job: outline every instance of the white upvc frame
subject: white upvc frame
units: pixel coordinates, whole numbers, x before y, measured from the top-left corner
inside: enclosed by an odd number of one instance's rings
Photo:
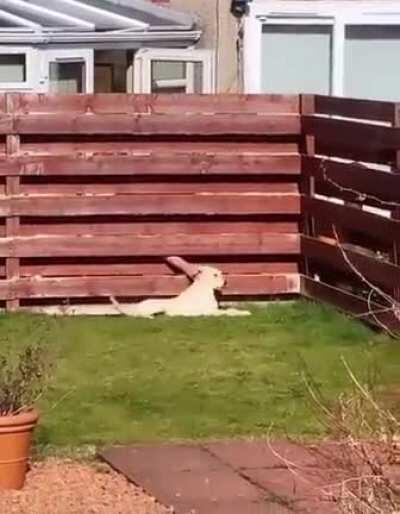
[[[0,45],[0,55],[25,55],[25,81],[21,82],[0,82],[0,91],[5,91],[9,90],[18,91],[26,91],[35,90],[38,86],[39,82],[39,78],[37,71],[40,67],[40,62],[39,51],[32,47]]]
[[[186,79],[168,80],[159,81],[158,87],[185,87],[187,93],[192,93],[193,81],[194,67],[189,64],[198,62],[202,64],[203,68],[202,79],[203,77],[202,93],[215,93],[214,59],[214,52],[210,50],[190,49],[143,48],[135,54],[133,71],[134,75],[133,85],[135,93],[152,93],[152,61],[157,60],[165,61],[184,62],[188,63],[188,75]]]
[[[43,50],[41,54],[42,55],[40,71],[40,91],[45,92],[49,92],[49,72],[50,62],[85,62],[85,81],[84,83],[85,93],[93,93],[94,89],[94,50],[90,48],[69,48],[67,49],[53,49]]]
[[[285,25],[332,25],[332,43],[331,95],[342,96],[344,91],[344,72],[345,30],[348,25],[400,25],[400,2],[391,0],[362,0],[358,1],[342,0],[323,0],[305,1],[299,0],[295,2],[291,0],[256,0],[250,4],[249,11],[244,21],[244,85],[246,93],[262,93],[262,32],[264,24]]]

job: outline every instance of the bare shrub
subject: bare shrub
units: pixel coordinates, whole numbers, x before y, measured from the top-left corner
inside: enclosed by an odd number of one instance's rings
[[[332,405],[323,398],[318,388],[308,373],[304,373],[304,379],[313,402],[319,420],[324,424],[334,441],[334,452],[331,446],[328,451],[321,447],[315,447],[312,451],[329,466],[325,471],[331,477],[337,477],[336,481],[331,479],[329,485],[323,488],[325,495],[332,497],[343,514],[396,514],[400,512],[400,422],[392,412],[384,407],[378,399],[372,383],[368,380],[364,383],[356,376],[346,361],[342,360],[352,385],[351,391],[340,395],[336,402]]]

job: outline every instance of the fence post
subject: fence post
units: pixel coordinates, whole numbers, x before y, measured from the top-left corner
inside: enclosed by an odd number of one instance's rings
[[[19,258],[13,257],[6,257],[6,281],[16,281],[20,276],[20,262]],[[14,156],[20,153],[20,136],[16,134],[8,134],[6,137],[6,153],[7,157]],[[6,238],[12,238],[19,235],[20,218],[17,216],[6,216]],[[11,197],[20,193],[20,176],[7,176],[6,179],[5,190],[6,196]],[[16,296],[15,298],[8,298],[6,302],[6,307],[7,311],[16,311],[19,307],[19,300]],[[14,109],[13,94],[6,94],[6,114],[14,114]]]
[[[313,177],[311,177],[304,173],[304,162],[302,159],[302,165],[300,183],[300,194],[305,197],[312,197],[315,193],[315,181]],[[315,115],[315,95],[303,94],[305,95],[300,95],[300,112],[301,116],[306,115]],[[315,136],[310,134],[305,134],[302,127],[302,138],[300,151],[302,155],[311,156],[315,156]],[[315,236],[315,226],[314,219],[306,212],[304,212],[304,206],[302,210],[300,228],[300,233],[311,236]],[[305,275],[310,276],[309,262],[307,258],[303,257],[304,273]]]
[[[393,112],[392,127],[396,128],[400,127],[400,103],[394,103],[393,108],[394,106]],[[393,262],[398,266],[400,263],[400,249],[398,244],[396,241],[393,243],[392,258]],[[394,166],[392,166],[392,173],[400,173],[400,149],[395,151],[395,157]],[[399,220],[400,218],[400,208],[395,208],[392,212],[392,218]],[[400,300],[400,287],[395,287],[393,292],[396,300]]]

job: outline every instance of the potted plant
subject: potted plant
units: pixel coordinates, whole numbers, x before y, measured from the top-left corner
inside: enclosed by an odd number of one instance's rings
[[[35,403],[43,393],[51,367],[51,360],[49,356],[48,347],[42,343],[31,343],[22,347],[7,340],[0,342],[0,489],[21,489],[24,485],[27,469],[33,431],[38,421],[39,415],[35,407]]]

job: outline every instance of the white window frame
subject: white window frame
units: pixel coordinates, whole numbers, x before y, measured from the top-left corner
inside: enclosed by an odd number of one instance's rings
[[[50,87],[49,71],[50,62],[85,62],[85,89],[84,93],[93,93],[94,89],[94,50],[89,48],[78,48],[74,49],[70,49],[49,49],[42,51],[42,60],[40,86],[40,90],[43,92],[48,92]]]
[[[343,96],[344,90],[344,77],[345,65],[344,58],[346,25],[382,25],[400,26],[400,3],[395,0],[361,0],[353,3],[347,0],[314,0],[313,2],[301,0],[294,2],[290,0],[256,0],[249,4],[249,11],[244,21],[244,87],[246,93],[262,93],[262,39],[263,25],[269,24],[280,25],[332,25],[332,59],[331,82],[331,94],[335,96]]]
[[[186,79],[166,80],[158,81],[158,87],[185,87],[187,93],[192,93],[191,87],[193,83],[194,66],[190,66],[190,63],[200,62],[203,66],[203,78],[202,93],[215,93],[214,54],[212,50],[189,49],[170,49],[142,48],[135,54],[133,71],[134,77],[133,83],[135,93],[152,93],[152,61],[156,60],[167,61],[176,61],[189,63],[188,68],[188,75]]]
[[[39,55],[38,50],[31,47],[0,45],[0,54],[3,55],[25,54],[25,81],[21,82],[0,82],[0,91],[6,90],[21,91],[32,90],[36,89],[38,82],[38,75],[37,71],[39,66],[38,55]]]

